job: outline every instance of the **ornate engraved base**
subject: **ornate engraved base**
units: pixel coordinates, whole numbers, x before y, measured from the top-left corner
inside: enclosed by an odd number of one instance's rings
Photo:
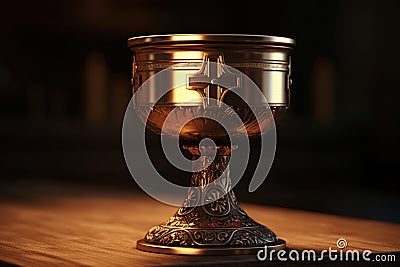
[[[153,252],[173,254],[246,254],[255,253],[266,245],[276,250],[285,248],[285,241],[281,240],[268,228],[256,222],[247,215],[240,206],[231,188],[229,176],[228,164],[230,151],[230,147],[218,147],[218,152],[215,160],[211,163],[211,158],[203,153],[200,157],[199,163],[209,167],[202,171],[193,174],[188,195],[183,205],[168,221],[150,229],[143,240],[138,240],[137,249]],[[197,147],[186,147],[197,159],[200,154]],[[219,180],[215,179],[221,176]]]

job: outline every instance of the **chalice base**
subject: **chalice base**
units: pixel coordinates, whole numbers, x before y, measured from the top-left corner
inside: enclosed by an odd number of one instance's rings
[[[137,249],[149,252],[172,254],[199,255],[255,254],[266,246],[270,249],[278,250],[286,248],[286,242],[278,238],[273,231],[250,218],[240,206],[231,187],[228,165],[230,152],[230,147],[218,147],[218,153],[214,160],[205,153],[200,154],[197,147],[185,147],[197,158],[201,157],[199,163],[209,166],[202,171],[193,173],[191,181],[191,187],[185,201],[175,214],[167,221],[150,229],[144,239],[137,241]]]
[[[278,239],[274,233],[268,228],[256,222],[247,215],[240,207],[232,191],[217,201],[219,205],[225,205],[229,211],[227,215],[219,216],[208,213],[212,209],[215,202],[201,206],[195,207],[189,210],[183,207],[178,210],[177,213],[166,222],[154,227],[149,230],[144,239],[137,241],[137,249],[144,251],[151,252],[169,254],[194,255],[221,255],[244,254],[255,254],[261,249],[265,249],[265,245],[269,249],[279,250],[286,248],[286,243],[283,239]]]

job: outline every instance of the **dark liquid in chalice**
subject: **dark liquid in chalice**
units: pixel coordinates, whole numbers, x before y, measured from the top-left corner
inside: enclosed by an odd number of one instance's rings
[[[205,138],[210,138],[218,145],[224,145],[230,143],[229,138],[238,138],[255,137],[267,132],[274,126],[273,122],[283,113],[285,107],[275,107],[271,108],[266,106],[256,107],[252,109],[248,107],[233,107],[229,108],[211,107],[204,108],[200,106],[155,106],[151,108],[139,108],[139,114],[142,120],[147,117],[146,127],[156,134],[162,133],[174,138],[179,138],[184,144],[196,144]],[[235,112],[240,120],[231,119]],[[257,113],[257,119],[253,112],[253,111]],[[225,122],[225,129],[221,122]],[[168,121],[165,120],[168,115]],[[211,118],[207,118],[206,115]]]

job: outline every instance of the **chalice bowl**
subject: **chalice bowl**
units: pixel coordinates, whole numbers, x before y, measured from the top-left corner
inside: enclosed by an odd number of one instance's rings
[[[165,222],[151,228],[137,244],[137,249],[150,252],[174,254],[244,254],[255,253],[266,246],[277,250],[285,248],[286,242],[278,237],[272,230],[250,218],[240,206],[232,189],[243,176],[249,162],[250,153],[254,153],[249,144],[252,138],[259,140],[258,159],[248,191],[254,191],[264,180],[273,162],[276,142],[275,123],[288,107],[291,81],[290,76],[290,54],[295,44],[294,39],[274,36],[231,34],[176,34],[133,37],[128,40],[128,45],[133,53],[132,83],[133,96],[124,118],[123,135],[124,156],[131,174],[142,189],[151,196],[165,203],[178,206],[177,212]],[[159,135],[165,157],[173,166],[191,174],[190,186],[186,187],[172,183],[162,177],[154,167],[158,162],[150,159],[146,151],[146,129]],[[189,151],[191,159],[184,155]],[[139,122],[132,125],[134,120]]]

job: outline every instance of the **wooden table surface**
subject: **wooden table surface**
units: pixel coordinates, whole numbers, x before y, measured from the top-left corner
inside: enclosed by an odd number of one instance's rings
[[[141,193],[129,193],[112,190],[74,193],[73,188],[64,187],[56,189],[42,188],[32,196],[20,195],[2,198],[0,206],[1,221],[0,232],[0,261],[23,266],[41,266],[45,265],[64,266],[153,266],[176,265],[238,265],[269,264],[286,266],[289,262],[260,262],[255,255],[217,256],[183,256],[156,254],[139,251],[135,247],[136,241],[142,238],[149,228],[166,220],[175,212],[176,208],[160,203]],[[308,212],[304,211],[241,203],[243,207],[251,217],[273,229],[279,236],[287,241],[288,249],[304,250],[309,248],[319,251],[330,248],[337,249],[336,242],[339,238],[345,238],[348,243],[347,249],[370,250],[374,252],[389,252],[395,254],[397,263],[400,261],[400,224],[389,223]],[[312,266],[316,263],[303,263]],[[44,193],[54,191],[50,194]]]

